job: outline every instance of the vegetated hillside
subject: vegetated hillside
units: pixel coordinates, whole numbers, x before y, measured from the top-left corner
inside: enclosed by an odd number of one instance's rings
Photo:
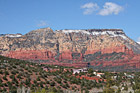
[[[42,65],[34,63],[21,60],[13,59],[1,56],[0,57],[0,93],[6,93],[4,92],[10,93],[8,92],[15,93],[18,91],[22,91],[24,90],[32,92],[42,89],[48,93],[49,92],[58,93],[62,93],[68,91],[88,91],[92,90],[93,86],[95,89],[96,87],[99,88],[103,86],[104,84],[104,82],[103,81],[98,83],[95,81],[94,81],[83,79],[78,78],[74,75],[72,75],[72,71],[71,69],[66,67],[58,66]],[[81,73],[82,76],[82,74],[84,75],[86,73]],[[95,76],[94,74],[93,76]]]
[[[34,30],[24,35],[20,35],[18,34],[14,35],[12,34],[4,35],[0,36],[0,53],[1,55],[9,57],[18,59],[38,61],[39,60],[44,63],[49,63],[58,64],[58,61],[62,66],[64,62],[65,63],[69,63],[69,65],[71,65],[75,63],[82,63],[89,62],[94,67],[104,68],[105,66],[108,70],[112,69],[115,70],[119,70],[118,67],[120,67],[125,70],[126,69],[140,69],[140,45],[126,36],[126,34],[120,29],[95,29],[75,30],[58,30],[54,31],[50,28],[41,28],[43,29]]]
[[[114,72],[94,71],[93,69],[89,69],[83,73],[82,69],[74,69],[66,67],[49,65],[43,65],[36,63],[29,62],[21,60],[13,59],[1,56],[0,57],[0,93],[50,93],[65,93],[69,92],[76,93],[97,93],[95,92],[102,93],[135,93],[133,92],[139,93],[140,91],[140,72]],[[81,71],[78,73],[72,74],[73,72],[79,70]]]

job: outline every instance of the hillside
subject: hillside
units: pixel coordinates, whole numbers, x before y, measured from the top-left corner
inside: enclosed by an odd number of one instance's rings
[[[80,68],[78,69],[74,68],[70,68],[62,66],[46,65],[24,61],[22,60],[14,59],[1,56],[0,57],[0,93],[70,93],[117,93],[121,93],[127,92],[125,93],[134,92],[139,93],[140,91],[140,77],[140,72],[114,72],[96,71],[92,69]]]
[[[41,89],[47,90],[46,91],[47,93],[51,92],[52,93],[62,93],[65,91],[72,91],[70,92],[79,91],[87,91],[91,90],[93,86],[94,88],[97,87],[99,87],[98,88],[103,86],[104,82],[100,83],[94,82],[90,80],[86,80],[86,79],[81,80],[74,75],[72,75],[72,71],[71,68],[64,67],[60,66],[56,66],[44,65],[34,63],[20,60],[8,58],[6,57],[0,56],[0,92],[3,93],[9,93],[9,92],[13,93],[17,93],[17,91],[23,91],[24,88],[24,91],[28,91],[28,93],[33,93],[38,90]],[[84,76],[84,73],[81,73],[81,75],[83,74]],[[82,86],[81,88],[81,84],[83,84]],[[88,85],[90,86],[85,86]],[[94,74],[93,76],[95,76]],[[88,87],[88,90],[87,89]]]

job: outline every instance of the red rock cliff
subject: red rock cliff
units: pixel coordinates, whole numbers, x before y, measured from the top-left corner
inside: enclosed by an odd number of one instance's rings
[[[24,35],[17,36],[15,35],[12,36],[6,35],[0,37],[0,54],[3,55],[13,58],[19,59],[30,60],[30,59],[35,60],[48,60],[52,59],[56,61],[67,62],[69,62],[65,60],[70,60],[74,62],[90,62],[91,64],[98,65],[109,66],[107,65],[115,66],[127,64],[129,66],[130,66],[138,68],[140,59],[139,60],[140,49],[140,45],[135,42],[125,35],[125,33],[120,29],[97,29],[77,30],[57,30],[53,32],[52,29],[48,28],[42,28],[44,29],[40,29],[32,31]]]

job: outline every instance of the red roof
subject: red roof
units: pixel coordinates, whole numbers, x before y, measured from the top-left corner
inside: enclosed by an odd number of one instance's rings
[[[83,76],[77,76],[77,78],[84,79],[82,78],[89,80],[96,80],[97,83],[99,80],[102,81],[106,81],[106,80],[99,77],[98,76],[90,77],[82,75]]]

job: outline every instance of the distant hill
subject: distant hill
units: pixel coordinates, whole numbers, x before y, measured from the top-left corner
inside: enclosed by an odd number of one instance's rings
[[[44,28],[40,29],[34,30],[24,35],[9,35],[3,36],[3,34],[0,38],[0,54],[7,57],[25,60],[31,60],[36,62],[49,63],[61,63],[62,66],[64,62],[65,63],[69,63],[70,66],[74,63],[83,63],[87,62],[98,69],[119,70],[132,69],[136,69],[136,70],[140,68],[140,45],[131,39],[120,29],[92,29],[70,30],[69,29],[63,30],[58,30],[54,31],[50,28]]]

